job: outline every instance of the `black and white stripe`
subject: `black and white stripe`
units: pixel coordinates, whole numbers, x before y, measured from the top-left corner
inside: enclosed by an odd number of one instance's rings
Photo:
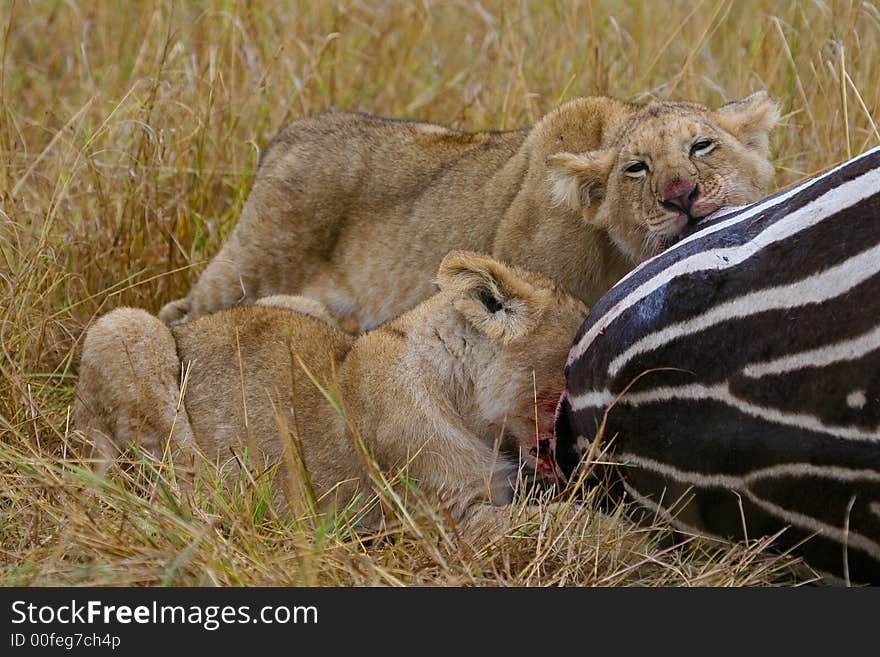
[[[674,522],[714,535],[753,537],[786,528],[779,540],[780,547],[796,546],[806,560],[822,571],[880,583],[880,149],[874,149],[827,173],[752,205],[704,219],[691,235],[628,275],[595,305],[575,340],[567,367],[567,389],[561,401],[557,425],[556,457],[563,472],[572,473],[608,411],[603,440],[612,447],[621,485],[631,496],[665,515],[685,490],[694,499]]]

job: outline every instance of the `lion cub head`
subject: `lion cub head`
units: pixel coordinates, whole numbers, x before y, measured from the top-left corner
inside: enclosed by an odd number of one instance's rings
[[[416,336],[422,358],[429,365],[433,376],[449,383],[449,389],[456,391],[456,414],[489,446],[501,439],[501,448],[519,451],[526,459],[537,454],[538,440],[552,435],[555,407],[564,383],[564,364],[572,342],[587,313],[587,307],[545,276],[501,263],[488,256],[467,252],[453,252],[444,258],[438,272],[439,293],[413,311],[423,335]]]
[[[586,222],[607,231],[614,243],[635,263],[657,254],[678,238],[687,224],[706,216],[723,206],[749,203],[760,197],[772,179],[773,168],[769,161],[768,133],[779,119],[779,110],[764,92],[758,92],[740,100],[726,104],[715,110],[690,102],[652,102],[642,106],[628,106],[629,115],[622,118],[603,140],[602,148],[586,152],[562,152],[548,156],[553,201],[581,213]]]

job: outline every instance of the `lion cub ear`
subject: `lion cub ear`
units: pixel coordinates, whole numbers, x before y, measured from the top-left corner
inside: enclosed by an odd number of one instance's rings
[[[453,305],[468,322],[491,339],[507,343],[528,333],[537,325],[543,309],[549,302],[546,293],[532,285],[510,268],[486,255],[468,252],[459,251],[448,254],[443,260],[438,271],[438,283],[440,290],[452,294]]]
[[[769,154],[769,133],[780,119],[780,112],[778,107],[765,91],[758,91],[742,99],[725,104],[714,112],[717,123],[726,131],[733,135],[747,147],[755,150],[764,155]]]
[[[589,207],[591,203],[600,201],[604,194],[604,190],[615,159],[614,150],[608,149],[577,153],[561,152],[548,156],[546,162],[549,171],[551,201],[556,206],[562,205],[578,212]]]

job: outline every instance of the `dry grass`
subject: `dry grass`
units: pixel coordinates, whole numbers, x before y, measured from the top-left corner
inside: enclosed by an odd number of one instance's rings
[[[124,304],[153,310],[182,293],[234,224],[248,190],[260,148],[284,120],[332,107],[440,121],[471,129],[521,127],[570,96],[601,93],[624,97],[684,97],[715,105],[764,87],[783,104],[785,119],[773,140],[778,187],[794,182],[880,142],[880,10],[871,2],[778,1],[562,2],[282,3],[221,1],[162,3],[0,0],[0,584],[561,584],[730,585],[799,582],[789,564],[752,548],[670,543],[668,531],[653,530],[638,549],[625,548],[634,533],[615,519],[599,530],[587,504],[572,522],[551,515],[491,541],[464,541],[429,512],[409,526],[368,538],[318,518],[278,519],[267,508],[265,483],[244,481],[230,492],[211,479],[196,510],[179,506],[170,469],[139,459],[109,480],[98,479],[76,458],[80,447],[68,424],[81,332],[95,316]]]

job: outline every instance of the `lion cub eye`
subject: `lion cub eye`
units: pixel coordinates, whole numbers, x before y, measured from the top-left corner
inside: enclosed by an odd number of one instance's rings
[[[694,142],[690,148],[690,156],[701,155],[707,154],[713,150],[715,146],[714,142],[708,139],[705,139]]]
[[[648,172],[649,168],[646,162],[639,161],[632,164],[625,168],[624,171],[628,176],[636,178],[645,176]]]

